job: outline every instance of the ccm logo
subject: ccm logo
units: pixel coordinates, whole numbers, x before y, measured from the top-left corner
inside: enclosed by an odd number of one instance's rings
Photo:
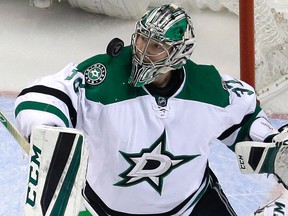
[[[245,164],[245,163],[242,156],[240,155],[238,155],[238,158],[240,169],[246,169]]]
[[[32,148],[33,150],[33,156],[31,156],[30,166],[29,173],[29,181],[27,190],[26,203],[33,207],[34,205],[35,207],[36,197],[36,188],[38,184],[39,173],[40,163],[41,150],[37,147],[34,144]]]

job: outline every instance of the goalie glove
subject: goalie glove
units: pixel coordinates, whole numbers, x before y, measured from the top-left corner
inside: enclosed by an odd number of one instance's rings
[[[249,141],[240,142],[236,144],[235,148],[235,152],[237,156],[238,162],[239,167],[241,172],[245,174],[250,173],[273,173],[284,186],[288,190],[288,133],[286,127],[282,132],[278,134],[273,137],[272,142],[268,143]]]
[[[274,165],[274,173],[282,184],[283,184],[286,189],[288,189],[288,135],[287,128],[279,134],[274,137],[272,141],[273,142],[277,145],[279,149],[276,155]]]
[[[288,192],[286,189],[279,197],[272,201],[271,201],[263,207],[259,208],[253,215],[254,216],[288,216]]]

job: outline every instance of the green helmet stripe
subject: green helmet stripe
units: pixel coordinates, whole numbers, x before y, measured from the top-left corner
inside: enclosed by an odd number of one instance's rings
[[[160,9],[162,8],[155,9],[155,8],[146,15],[142,21],[142,24],[147,27],[147,22],[151,25],[157,26],[159,28],[163,30],[163,33],[167,39],[174,40],[181,40],[182,38],[181,33],[182,35],[184,31],[185,32],[187,24],[186,19],[186,17],[182,9],[178,8],[174,11],[171,14],[171,8],[166,7],[168,8]],[[176,31],[174,30],[177,29]],[[174,32],[175,34],[172,33]]]
[[[186,30],[187,26],[187,22],[185,18],[184,20],[182,17],[182,19],[178,21],[179,22],[173,24],[175,28],[169,28],[168,26],[167,33],[166,31],[165,35],[167,38],[172,38],[174,40],[182,40],[184,35],[183,35]]]

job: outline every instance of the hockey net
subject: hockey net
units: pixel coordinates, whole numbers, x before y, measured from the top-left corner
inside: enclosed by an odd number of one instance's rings
[[[255,41],[255,87],[262,106],[269,115],[276,118],[288,118],[288,110],[285,105],[288,100],[288,92],[287,94],[288,82],[288,32],[287,11],[282,11],[283,8],[288,10],[288,2],[282,1],[280,3],[275,1],[255,0],[254,3],[254,20],[255,28],[254,26],[255,35],[254,33]],[[237,1],[229,0],[222,0],[224,6],[233,12],[239,15],[239,5]]]

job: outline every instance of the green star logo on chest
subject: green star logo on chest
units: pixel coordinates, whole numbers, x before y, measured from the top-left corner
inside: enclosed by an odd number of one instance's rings
[[[176,168],[194,159],[201,155],[181,155],[175,156],[171,153],[166,150],[166,134],[165,129],[161,136],[154,142],[150,148],[142,149],[140,153],[127,153],[120,151],[121,154],[124,158],[130,165],[128,169],[119,175],[123,179],[115,184],[113,185],[120,186],[131,186],[145,181],[148,183],[161,195],[163,184],[164,178]]]

